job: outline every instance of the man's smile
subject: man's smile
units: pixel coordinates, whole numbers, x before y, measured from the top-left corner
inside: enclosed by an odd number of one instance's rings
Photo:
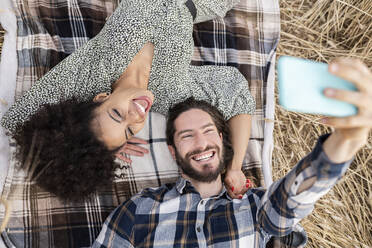
[[[216,153],[215,151],[209,151],[201,153],[200,153],[191,157],[194,160],[198,162],[207,162],[211,161],[214,157]]]

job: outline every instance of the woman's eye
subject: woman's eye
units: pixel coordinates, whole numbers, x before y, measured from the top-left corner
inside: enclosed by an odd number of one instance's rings
[[[128,127],[129,134],[132,136],[134,136],[134,133],[130,127]]]
[[[118,117],[122,118],[122,117],[118,110],[117,109],[113,109],[113,111]]]
[[[204,132],[206,133],[210,133],[214,131],[213,129],[209,129]]]

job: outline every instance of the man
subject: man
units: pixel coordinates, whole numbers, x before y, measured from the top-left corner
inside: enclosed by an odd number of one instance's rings
[[[266,189],[251,189],[240,199],[231,199],[222,183],[221,174],[232,155],[226,125],[219,113],[210,105],[190,99],[170,109],[167,127],[167,140],[172,154],[179,165],[182,176],[175,186],[167,185],[157,188],[145,190],[119,206],[107,219],[93,247],[261,247],[265,247],[271,236],[284,236],[296,230],[297,223],[311,212],[316,201],[327,192],[345,172],[356,152],[367,142],[368,134],[372,125],[372,74],[363,63],[350,59],[339,59],[330,64],[330,72],[354,83],[360,91],[353,92],[331,89],[324,90],[326,96],[352,103],[358,107],[359,111],[355,116],[343,118],[324,118],[323,122],[336,128],[332,134],[322,136],[311,153],[303,159],[283,178]],[[299,245],[303,246],[307,239],[303,239]]]

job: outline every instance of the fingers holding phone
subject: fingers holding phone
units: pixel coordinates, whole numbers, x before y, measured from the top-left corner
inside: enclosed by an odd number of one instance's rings
[[[321,119],[324,124],[335,127],[337,132],[346,138],[355,140],[368,138],[368,134],[369,130],[372,126],[372,72],[362,61],[351,58],[337,58],[328,65],[324,63],[288,56],[281,56],[278,62],[279,102],[286,110],[314,114],[320,114],[328,117]]]
[[[334,127],[342,131],[347,137],[356,139],[361,138],[367,138],[369,130],[372,126],[372,73],[364,63],[359,60],[350,58],[340,58],[331,62],[329,66],[329,72],[336,76],[351,82],[356,86],[357,91],[350,91],[330,88],[326,88],[324,91],[325,96],[331,98],[346,102],[355,105],[358,109],[357,114],[351,116],[339,118],[331,117],[324,118],[321,122]]]
[[[328,88],[337,89],[347,91],[357,91],[357,89],[353,83],[332,74],[328,70],[328,65],[324,63],[288,56],[281,56],[279,59],[277,69],[278,69],[279,97],[279,102],[286,110],[314,114],[320,114],[326,116],[343,117],[357,114],[357,109],[354,105],[347,102],[333,99],[324,96],[324,90]]]
[[[335,120],[339,119],[339,123],[335,123],[333,124],[345,125],[349,127],[353,127],[367,125],[372,125],[372,73],[364,63],[359,60],[350,58],[340,58],[331,62],[329,66],[329,72],[337,76],[353,83],[356,87],[358,91],[351,91],[328,88],[325,89],[324,93],[327,97],[350,103],[354,105],[358,108],[358,113],[354,116],[350,116],[350,118],[332,118]],[[355,117],[359,117],[360,121],[355,121]],[[354,119],[354,121],[350,120]]]
[[[351,82],[355,84],[359,91],[366,92],[370,95],[372,94],[372,86],[371,88],[372,80],[372,73],[367,66],[361,60],[350,58],[338,58],[334,60],[329,64],[329,72],[339,77]]]

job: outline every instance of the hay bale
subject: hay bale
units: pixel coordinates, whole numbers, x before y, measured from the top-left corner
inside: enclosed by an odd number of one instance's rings
[[[280,0],[281,12],[281,38],[278,49],[278,55],[289,55],[327,62],[338,56],[347,56],[362,59],[370,68],[372,64],[372,0]],[[357,154],[356,159],[344,178],[324,197],[317,203],[312,214],[301,222],[308,234],[309,238],[308,247],[340,248],[349,247],[372,247],[372,153],[371,149],[372,137],[370,136],[369,145],[365,147]],[[273,172],[275,179],[285,175],[296,162],[311,150],[318,136],[331,130],[318,122],[319,116],[308,115],[289,112],[277,105],[276,109],[274,135]]]

